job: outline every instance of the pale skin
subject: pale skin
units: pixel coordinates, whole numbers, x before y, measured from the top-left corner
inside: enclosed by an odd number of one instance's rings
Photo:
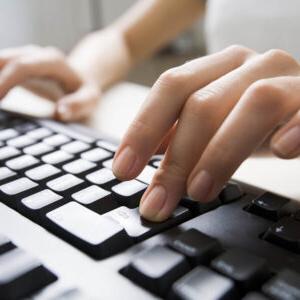
[[[271,135],[270,148],[274,154],[282,158],[293,158],[300,155],[300,67],[297,61],[284,51],[274,49],[261,54],[242,46],[232,46],[217,53],[190,61],[167,71],[160,76],[152,88],[143,106],[125,135],[115,156],[113,167],[114,173],[122,180],[132,179],[140,173],[152,155],[164,144],[166,154],[153,180],[141,200],[140,211],[143,217],[153,221],[162,221],[168,218],[177,205],[182,195],[187,194],[196,201],[206,202],[213,200],[240,164]],[[204,3],[198,0],[176,0],[176,6],[173,0],[145,0],[140,2],[119,20],[108,28],[90,35],[77,45],[70,55],[66,57],[55,49],[34,47],[2,50],[0,54],[0,96],[5,95],[14,85],[26,83],[32,78],[50,78],[59,82],[66,94],[57,98],[56,118],[67,121],[80,119],[89,115],[102,91],[124,76],[133,66],[156,51],[189,26],[204,13]]]

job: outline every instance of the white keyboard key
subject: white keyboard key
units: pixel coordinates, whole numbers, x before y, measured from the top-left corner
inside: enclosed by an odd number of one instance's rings
[[[125,230],[129,236],[133,237],[137,237],[142,235],[151,230],[151,227],[146,225],[146,224],[147,223],[143,224],[138,208],[131,209],[124,206],[115,209],[103,215],[111,218],[120,224]]]
[[[35,144],[25,148],[22,150],[27,154],[29,154],[35,156],[37,155],[41,155],[54,150],[54,148],[53,147],[41,142],[36,144]]]
[[[143,190],[148,186],[136,180],[131,180],[129,181],[125,181],[118,184],[112,187],[112,191],[122,196],[127,197],[131,196]]]
[[[27,178],[23,177],[13,181],[0,186],[0,190],[4,193],[8,195],[15,195],[25,191],[33,188],[37,186],[38,184],[34,182]]]
[[[25,175],[33,180],[39,181],[59,173],[61,172],[61,170],[53,166],[48,164],[45,164],[29,170],[25,172]]]
[[[81,141],[73,141],[73,142],[66,144],[61,147],[62,150],[67,152],[73,154],[79,153],[86,150],[90,148],[90,145],[87,144]]]
[[[0,283],[5,284],[10,282],[27,273],[41,265],[39,261],[28,253],[23,250],[19,248],[16,248],[12,250],[5,253],[0,256]]]
[[[11,139],[7,142],[7,145],[10,146],[18,148],[22,148],[32,144],[35,142],[34,140],[30,138],[25,135],[24,135],[22,136],[21,136]]]
[[[72,197],[75,200],[83,204],[90,204],[107,196],[111,193],[97,186],[93,185],[73,194]]]
[[[55,202],[62,199],[63,197],[59,195],[48,189],[46,189],[39,192],[29,196],[21,200],[22,203],[29,208],[35,210],[42,208]]]
[[[6,166],[14,170],[20,170],[34,165],[38,163],[40,161],[34,157],[30,155],[24,155],[10,160],[6,162]]]
[[[40,128],[33,130],[27,133],[27,137],[28,136],[33,139],[37,140],[42,139],[51,135],[52,133],[53,132],[46,128]]]
[[[63,168],[66,172],[74,174],[79,174],[95,167],[96,167],[96,164],[82,159],[78,159],[78,160],[73,161],[63,166]]]
[[[123,227],[116,222],[110,218],[102,216],[85,207],[78,203],[74,202],[70,202],[46,214],[46,216],[52,221],[56,224],[77,237],[93,245],[97,245],[100,244],[123,230]]]
[[[57,150],[57,151],[51,153],[43,156],[42,159],[45,163],[52,164],[58,164],[71,159],[75,156],[73,155],[68,153],[61,150]]]
[[[139,213],[139,209],[137,208],[130,209],[129,207],[122,206],[103,214],[103,216],[111,218],[120,224],[125,230],[129,236],[134,237],[138,237],[146,233],[151,230],[154,231],[160,231],[163,229],[160,227],[164,226],[164,223],[156,223],[156,224],[149,222],[144,222]],[[186,213],[188,213],[188,209],[181,206],[178,206],[173,213],[169,220],[170,220]]]
[[[118,148],[118,146],[107,141],[98,141],[97,144],[99,147],[109,150],[109,151],[116,152]]]
[[[116,178],[111,170],[106,168],[103,168],[101,169],[91,173],[86,176],[86,179],[95,184],[100,184],[98,185],[104,184],[115,179]]]
[[[113,159],[109,159],[111,160],[107,160],[103,162],[103,165],[105,168],[112,169],[112,167]]]
[[[112,156],[111,152],[109,152],[103,149],[97,148],[94,149],[90,150],[81,154],[81,156],[82,158],[93,162],[97,162],[101,160],[105,159]]]
[[[0,170],[0,180],[2,180],[13,176],[17,174],[16,173],[9,169],[5,167],[1,167]]]
[[[18,132],[14,129],[10,128],[11,129],[6,129],[0,130],[0,139],[1,141],[5,141],[11,138],[15,138],[14,137],[18,136]]]
[[[156,171],[156,169],[150,166],[146,165],[146,166],[140,174],[136,179],[137,179],[147,184],[150,184],[152,180],[152,178],[153,178]]]
[[[71,174],[68,174],[61,176],[48,182],[47,185],[50,188],[55,191],[60,192],[64,191],[78,185],[83,182],[83,180]]]
[[[57,134],[55,135],[54,135],[44,139],[44,140],[42,141],[51,146],[59,146],[68,142],[71,140],[70,138],[62,134]]]
[[[4,160],[9,158],[20,154],[21,152],[21,151],[13,147],[8,146],[4,146],[6,147],[0,148],[0,160]]]

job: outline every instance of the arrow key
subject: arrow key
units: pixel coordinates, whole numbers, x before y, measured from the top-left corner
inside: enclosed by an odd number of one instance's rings
[[[267,230],[263,236],[263,239],[278,245],[296,253],[300,253],[300,222],[290,217],[285,217],[278,222],[274,224]]]

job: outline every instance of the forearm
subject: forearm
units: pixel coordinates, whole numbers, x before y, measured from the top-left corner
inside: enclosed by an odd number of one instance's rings
[[[204,11],[204,3],[200,0],[141,0],[122,17],[106,29],[90,34],[80,42],[70,54],[69,59],[74,68],[79,71],[84,77],[94,81],[103,89],[108,87],[125,76],[132,67],[142,60],[148,57],[166,44],[181,32],[191,25]]]

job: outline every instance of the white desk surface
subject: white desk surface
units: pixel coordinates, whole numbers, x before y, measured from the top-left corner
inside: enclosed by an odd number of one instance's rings
[[[245,161],[239,169],[234,174],[233,178],[274,192],[300,201],[300,158],[289,160],[285,160],[279,159],[266,152],[267,153],[257,153]],[[95,112],[87,122],[87,125],[119,140],[120,140],[140,106],[145,99],[150,88],[130,83],[122,83],[117,85],[105,94],[99,102],[98,106]],[[33,95],[21,88],[15,88],[2,102],[2,106],[8,109],[18,110],[26,113],[32,113],[32,107],[35,107],[35,114],[41,116],[50,116],[53,112],[53,104]]]

